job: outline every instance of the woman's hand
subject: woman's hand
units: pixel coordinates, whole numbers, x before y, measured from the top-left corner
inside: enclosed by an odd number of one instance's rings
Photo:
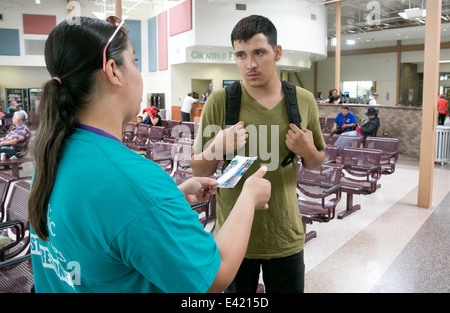
[[[269,208],[268,204],[271,194],[271,184],[268,180],[263,178],[267,171],[267,167],[263,165],[260,169],[248,178],[246,180],[242,189],[241,196],[246,197],[250,203],[254,203],[254,208],[257,210],[264,210]]]
[[[183,193],[188,203],[192,205],[198,203],[203,202],[209,199],[216,189],[217,181],[214,179],[206,177],[193,177],[182,183],[178,187]]]

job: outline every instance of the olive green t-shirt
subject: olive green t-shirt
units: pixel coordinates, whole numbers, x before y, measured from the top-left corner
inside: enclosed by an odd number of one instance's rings
[[[269,110],[261,105],[249,95],[241,83],[242,94],[239,120],[245,122],[245,127],[249,137],[245,146],[245,151],[239,150],[236,154],[248,156],[259,156],[239,182],[233,189],[227,189],[219,188],[216,192],[216,232],[220,229],[233,207],[241,191],[246,178],[255,173],[260,166],[264,165],[268,166],[268,171],[264,177],[271,182],[271,196],[268,210],[256,211],[246,254],[246,258],[270,259],[290,256],[303,250],[305,236],[299,211],[296,192],[296,161],[285,167],[281,167],[281,163],[289,151],[285,144],[286,134],[289,128],[289,121],[284,98],[273,108]],[[202,112],[199,130],[194,146],[194,152],[199,153],[207,147],[219,130],[225,128],[225,89],[221,89],[212,93],[205,104]],[[301,126],[312,131],[315,145],[318,150],[325,150],[325,144],[320,129],[317,104],[312,94],[303,88],[297,87],[297,96],[300,114],[302,119]],[[227,161],[232,157],[226,156]]]

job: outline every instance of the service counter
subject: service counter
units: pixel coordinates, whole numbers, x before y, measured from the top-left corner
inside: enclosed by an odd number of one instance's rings
[[[192,106],[190,116],[190,121],[193,122],[197,122],[197,124],[200,120],[201,113],[205,102],[204,101],[200,101],[200,102],[192,104]],[[173,120],[181,121],[181,106],[172,106],[171,114]]]
[[[394,137],[399,139],[399,153],[413,157],[420,158],[420,141],[422,122],[422,107],[398,106],[382,106],[384,105],[371,106],[363,104],[345,104],[336,105],[330,104],[318,104],[319,112],[319,117],[331,118],[335,118],[337,114],[341,112],[343,105],[348,106],[350,111],[356,115],[358,122],[362,119],[366,117],[365,114],[370,106],[380,110],[378,115],[381,125],[376,136]]]

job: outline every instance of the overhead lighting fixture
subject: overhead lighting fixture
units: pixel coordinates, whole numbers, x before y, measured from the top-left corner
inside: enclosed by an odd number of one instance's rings
[[[405,9],[405,11],[404,12],[400,12],[397,14],[403,18],[403,19],[414,20],[425,18],[426,14],[426,9],[414,8],[410,8],[412,9]]]

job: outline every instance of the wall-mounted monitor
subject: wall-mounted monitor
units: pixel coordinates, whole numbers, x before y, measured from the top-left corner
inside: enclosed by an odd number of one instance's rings
[[[238,80],[223,80],[223,87],[225,88],[229,85],[236,81],[240,81]]]

